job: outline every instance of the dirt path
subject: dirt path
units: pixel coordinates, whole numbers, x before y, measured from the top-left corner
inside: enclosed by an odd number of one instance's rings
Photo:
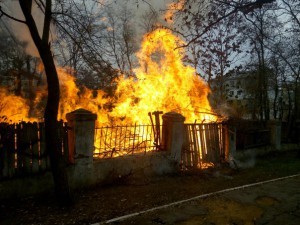
[[[86,189],[75,191],[75,204],[68,208],[58,206],[52,193],[47,193],[43,195],[21,199],[8,199],[0,201],[0,225],[7,225],[27,224],[36,225],[64,225],[69,224],[84,225],[96,223],[129,214],[157,207],[197,196],[245,185],[300,173],[300,160],[297,156],[297,151],[281,153],[274,153],[255,158],[255,167],[239,169],[231,169],[227,167],[217,168],[211,170],[188,172],[158,177],[129,177],[125,180],[120,180],[105,186],[101,185]],[[278,224],[282,225],[299,224],[299,178],[285,180],[257,186],[216,195],[207,198],[188,202],[142,215],[123,222],[122,224],[231,224],[265,224],[274,224],[270,222],[273,216],[288,222]],[[281,210],[282,205],[288,207]]]
[[[176,202],[179,204],[167,204],[170,206],[162,207],[151,212],[142,213],[135,216],[130,216],[126,219],[122,220],[117,218],[106,222],[121,224],[171,224],[186,225],[213,224],[217,225],[232,224],[246,224],[264,224],[281,225],[285,224],[292,225],[296,225],[300,224],[300,175],[287,178],[283,179],[277,179],[270,182],[262,182],[250,186],[246,185],[241,188],[228,189],[222,193],[219,191],[209,196],[205,195],[198,196],[196,200],[191,200],[180,202]]]

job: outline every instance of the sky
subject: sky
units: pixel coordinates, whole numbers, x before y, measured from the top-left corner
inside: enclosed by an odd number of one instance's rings
[[[132,11],[134,14],[134,20],[132,20],[136,22],[136,31],[139,31],[139,23],[142,17],[145,16],[145,13],[150,10],[154,10],[162,13],[163,14],[166,9],[166,6],[173,1],[169,0],[128,0],[128,4],[132,6]],[[10,28],[10,32],[14,33],[15,37],[20,40],[28,43],[26,49],[27,53],[33,56],[38,56],[37,51],[33,43],[29,32],[27,27],[23,24],[10,20],[6,20],[4,25],[2,20],[0,23],[0,26],[4,29]],[[2,8],[9,14],[21,20],[24,20],[24,18],[19,5],[18,1],[4,0],[1,4]],[[36,20],[37,25],[40,31],[42,30],[43,20],[43,13],[39,10],[33,10],[33,15]],[[119,7],[120,3],[124,4],[124,0],[102,0],[101,2],[105,4],[110,4],[114,7]],[[52,32],[52,38],[55,38],[55,32]],[[160,20],[163,21],[163,15]]]
[[[34,45],[27,27],[23,24],[9,19],[7,20],[3,19],[0,24],[1,25],[3,26],[3,22],[5,23],[5,27],[8,27],[18,40],[27,42],[26,51],[29,54],[33,56],[38,56],[38,54]],[[11,15],[16,18],[24,21],[24,17],[21,11],[18,1],[4,1],[1,5],[4,10],[10,15]],[[43,16],[42,13],[38,10],[34,10],[33,13],[34,17],[35,17],[37,22],[37,26],[41,28],[43,19],[42,21]]]

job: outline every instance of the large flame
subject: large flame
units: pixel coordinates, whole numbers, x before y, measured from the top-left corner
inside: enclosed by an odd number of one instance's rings
[[[149,124],[148,112],[159,111],[167,112],[172,111],[178,112],[185,116],[187,122],[216,120],[216,117],[210,114],[211,108],[207,99],[209,89],[206,83],[198,76],[193,68],[183,64],[182,59],[184,55],[184,48],[176,48],[184,42],[175,36],[169,31],[164,29],[158,29],[145,35],[140,50],[137,54],[137,58],[140,66],[134,70],[136,77],[121,77],[117,83],[117,89],[114,98],[107,98],[105,93],[101,90],[96,91],[85,88],[80,90],[76,85],[74,77],[69,74],[67,69],[58,68],[58,72],[61,88],[61,98],[59,108],[59,119],[65,119],[65,114],[79,108],[84,108],[98,114],[98,123],[102,125],[109,125],[109,123],[127,123]],[[8,117],[10,122],[29,121],[33,121],[42,118],[41,112],[29,110],[28,101],[20,97],[11,95],[3,89],[0,89],[0,98],[2,99],[0,111],[0,116],[4,115]],[[45,89],[42,91],[38,91],[33,105],[38,105],[45,97],[46,93]],[[104,107],[108,102],[112,102],[115,107],[109,111]]]
[[[29,107],[26,100],[19,96],[15,96],[15,95],[9,93],[6,89],[2,88],[0,88],[0,100],[1,98],[0,107],[0,122],[6,122],[11,123],[25,120],[26,121],[30,121],[32,120],[28,117],[29,111]]]
[[[158,29],[144,36],[140,50],[136,55],[139,62],[139,67],[134,70],[135,77],[121,76],[117,82],[117,89],[113,98],[109,98],[107,94],[101,90],[91,90],[76,86],[75,78],[69,74],[70,69],[66,68],[57,68],[60,84],[61,96],[59,106],[59,110],[58,119],[65,120],[66,114],[79,108],[83,108],[97,114],[97,126],[106,126],[136,124],[144,125],[150,123],[149,112],[160,111],[166,113],[171,111],[180,113],[186,118],[186,122],[207,122],[214,121],[218,118],[212,114],[208,99],[207,98],[209,91],[207,84],[197,75],[195,70],[191,67],[183,64],[182,59],[185,55],[184,48],[177,47],[184,44],[182,40],[175,36],[168,30],[162,29]],[[42,117],[42,107],[46,104],[47,88],[43,87],[36,90],[36,98],[31,100],[9,94],[7,90],[0,88],[0,122],[5,122],[16,123],[22,121],[39,121]],[[111,128],[109,136],[106,130],[101,137],[101,132],[96,133],[95,146],[95,154],[110,151],[111,157],[119,155],[126,154],[126,148],[128,147],[133,150],[138,146],[146,149],[148,144],[144,141],[151,139],[150,134],[143,131],[138,131],[134,128],[134,136],[139,132],[139,136],[143,136],[141,144],[138,139],[133,141],[131,131],[126,128],[125,132],[119,133]],[[119,137],[122,143],[117,149],[112,146],[101,147],[101,143],[111,143],[113,141],[105,139],[115,137],[114,144]],[[160,143],[158,136],[156,136],[154,141],[158,148]],[[125,141],[125,135],[131,138]],[[114,107],[106,107],[106,105],[112,106]]]
[[[176,2],[172,2],[167,5],[167,9],[164,16],[166,22],[170,23],[168,24],[173,24],[174,20],[173,22],[174,13],[178,12],[179,11],[184,9],[184,5],[186,4],[186,0],[180,0]]]
[[[118,84],[117,93],[118,98],[118,103],[111,114],[113,117],[120,116],[129,117],[128,120],[142,124],[148,122],[147,112],[150,112],[159,110],[164,112],[173,111],[183,114],[189,122],[193,122],[198,119],[202,121],[209,118],[214,119],[212,116],[208,116],[211,109],[207,97],[209,90],[208,86],[200,77],[196,75],[195,71],[192,67],[184,65],[182,61],[184,55],[183,48],[175,48],[184,43],[169,31],[164,29],[158,29],[145,36],[140,50],[137,55],[141,67],[135,69],[136,79],[123,77]]]

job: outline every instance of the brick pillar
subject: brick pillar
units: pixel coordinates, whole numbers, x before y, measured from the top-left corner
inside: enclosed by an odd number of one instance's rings
[[[178,165],[181,161],[181,152],[183,144],[184,138],[184,124],[185,116],[184,118],[181,114],[174,112],[168,112],[162,116],[163,122],[162,141],[162,145],[164,149],[165,150],[169,152],[171,156],[175,161]]]
[[[95,120],[97,119],[97,115],[90,112],[90,111],[83,109],[78,109],[66,115],[67,120],[67,124],[69,128],[68,134],[69,152],[69,161],[74,164],[77,159],[83,159],[87,163],[92,163],[93,159],[94,142],[95,126]]]
[[[275,120],[270,120],[272,121],[268,121],[267,126],[270,130],[270,143],[275,149],[276,150],[280,150],[281,148],[281,121]]]

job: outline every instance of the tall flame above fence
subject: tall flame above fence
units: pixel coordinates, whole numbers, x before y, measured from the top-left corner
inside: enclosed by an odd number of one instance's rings
[[[134,70],[137,78],[127,78],[123,77],[118,84],[117,95],[120,96],[118,103],[111,115],[116,116],[130,114],[130,120],[144,123],[149,120],[146,113],[159,110],[164,112],[173,111],[183,114],[189,121],[208,119],[208,113],[211,109],[207,97],[209,92],[209,88],[201,78],[196,75],[196,71],[191,67],[183,64],[182,59],[185,53],[183,48],[176,48],[184,43],[179,38],[173,35],[170,31],[163,29],[158,29],[146,35],[143,40],[141,49],[137,54],[140,66]],[[203,114],[198,112],[206,112]]]
[[[164,29],[157,29],[150,33],[145,35],[142,42],[140,51],[136,54],[138,61],[139,67],[134,69],[135,77],[130,77],[122,76],[117,82],[117,89],[114,98],[107,98],[102,90],[94,91],[87,89],[81,90],[76,86],[74,77],[68,74],[66,69],[58,68],[61,90],[61,97],[59,111],[59,118],[64,119],[67,113],[79,108],[84,108],[98,114],[98,123],[101,125],[133,123],[146,124],[150,124],[148,113],[159,110],[164,112],[173,111],[180,113],[185,116],[187,122],[202,121],[211,121],[217,118],[210,113],[211,109],[207,97],[209,89],[205,82],[198,76],[193,68],[184,64],[182,60],[185,54],[184,49],[177,47],[185,43],[169,31]],[[0,109],[0,115],[6,115],[11,122],[17,122],[21,120],[30,121],[37,120],[42,117],[42,110],[37,111],[35,106],[31,111],[26,100],[20,97],[16,97],[20,110],[16,113],[14,104],[6,104],[2,106],[3,110]],[[38,91],[33,105],[38,105],[46,95],[45,88]],[[11,97],[6,90],[0,89],[1,99],[7,99]],[[114,105],[113,110],[108,110],[103,106],[109,102]],[[29,113],[34,116],[29,117]]]

